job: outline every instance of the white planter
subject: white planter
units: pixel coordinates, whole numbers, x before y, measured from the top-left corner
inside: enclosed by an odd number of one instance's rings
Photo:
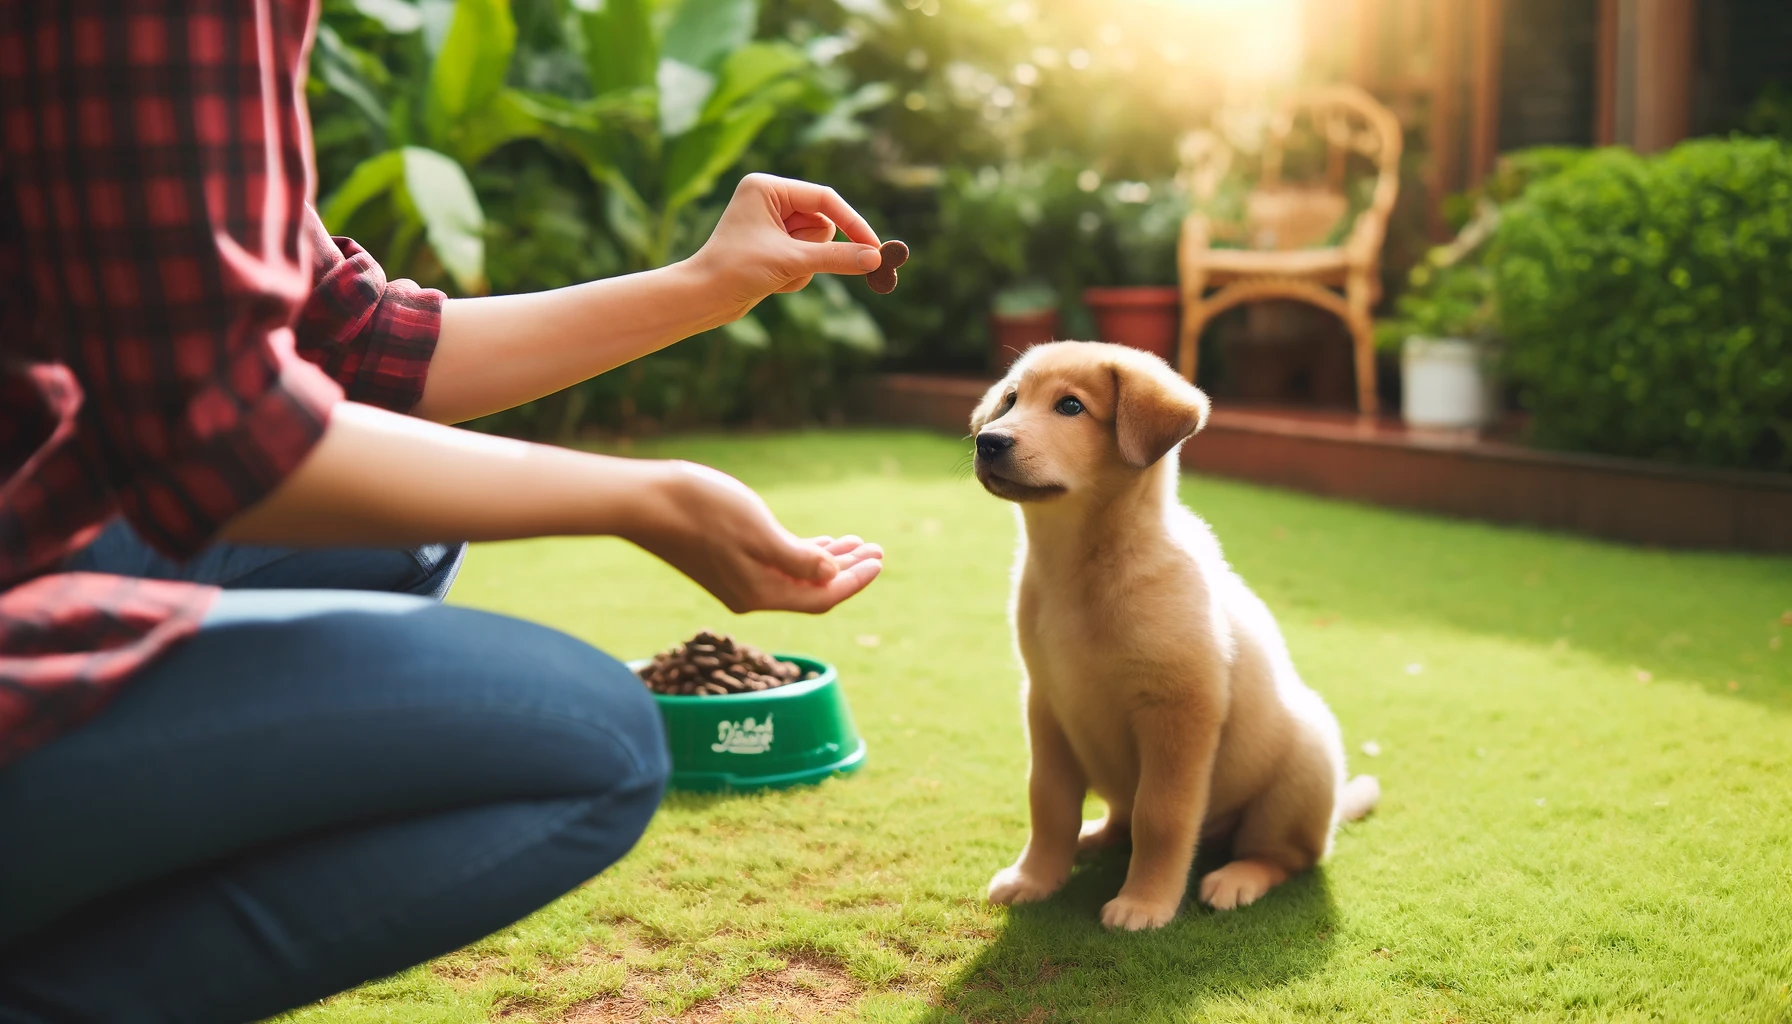
[[[1443,428],[1478,428],[1490,422],[1495,412],[1492,379],[1485,366],[1485,347],[1474,341],[1452,338],[1439,339],[1412,337],[1406,340],[1402,349],[1402,411],[1405,422],[1414,427]]]

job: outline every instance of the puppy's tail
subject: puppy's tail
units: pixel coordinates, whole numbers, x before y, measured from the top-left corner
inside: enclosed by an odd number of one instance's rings
[[[1359,819],[1371,812],[1378,804],[1381,794],[1379,782],[1375,776],[1367,775],[1359,775],[1346,782],[1340,795],[1339,821],[1351,821]]]

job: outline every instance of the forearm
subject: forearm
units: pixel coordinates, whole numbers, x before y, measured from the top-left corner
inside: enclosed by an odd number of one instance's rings
[[[226,540],[291,545],[407,546],[434,541],[506,539],[550,535],[614,535],[632,542],[677,568],[736,612],[765,609],[819,613],[852,596],[875,579],[881,566],[882,550],[855,537],[800,539],[779,523],[757,494],[727,475],[688,463],[614,458],[478,434],[359,404],[339,403],[332,410],[324,435],[279,487],[224,528]]]
[[[682,263],[655,270],[532,294],[449,300],[444,309],[441,330],[422,396],[413,415],[443,423],[458,422],[506,409],[554,392],[733,319],[740,311],[730,311],[692,265]]]
[[[768,295],[802,289],[816,273],[860,276],[880,266],[879,239],[868,223],[830,188],[761,174],[744,177],[710,238],[696,254],[670,267],[536,294],[448,301],[421,398],[411,413],[438,422],[457,422],[511,407],[565,388],[694,334],[736,320]],[[851,242],[832,241],[842,230]]]
[[[342,403],[334,408],[326,433],[303,462],[271,495],[229,523],[222,535],[232,541],[305,545],[409,545],[433,541],[505,539],[545,535],[608,534],[628,536],[660,512],[654,507],[666,469],[665,463],[607,457],[479,434],[352,403]]]

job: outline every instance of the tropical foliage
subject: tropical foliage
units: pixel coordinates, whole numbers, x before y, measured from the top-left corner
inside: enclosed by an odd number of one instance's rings
[[[1079,293],[1087,285],[1168,281],[1179,202],[1170,127],[1204,117],[1203,53],[1153,36],[1162,26],[1115,13],[968,0],[943,17],[935,0],[463,0],[328,0],[316,50],[312,88],[326,222],[366,243],[390,270],[463,294],[537,289],[661,265],[691,252],[707,233],[733,180],[749,169],[825,179],[851,197],[885,237],[908,238],[917,250],[897,294],[874,301],[852,284],[822,277],[807,291],[779,296],[738,324],[494,423],[495,428],[560,433],[584,421],[634,429],[699,421],[834,417],[842,414],[842,373],[874,356],[938,367],[981,368],[991,297],[1025,282],[1045,281],[1062,301],[1066,331],[1091,330]]]
[[[795,142],[813,148],[864,137],[855,117],[890,99],[889,87],[874,82],[849,91],[824,65],[841,41],[818,36],[806,48],[783,39],[754,39],[761,13],[755,0],[621,0],[563,5],[543,0],[511,6],[508,0],[355,0],[328,7],[315,52],[314,98],[320,108],[318,139],[326,190],[321,212],[328,226],[369,243],[389,269],[465,294],[549,287],[668,263],[700,245],[718,214],[717,186],[769,132],[801,124]],[[865,355],[882,350],[883,333],[840,281],[823,278],[809,291],[779,296],[767,316],[751,316],[710,337],[631,369],[617,381],[594,382],[496,422],[500,426],[563,434],[600,407],[615,424],[739,416],[742,378],[758,362],[780,366],[851,359],[826,350],[837,345]],[[781,372],[755,406],[798,419],[816,415],[806,397],[779,386]],[[500,261],[487,260],[488,241],[502,247]]]
[[[453,5],[417,5],[404,0],[357,0],[356,9],[394,38],[391,47],[405,51],[404,71],[395,72],[373,52],[345,39],[332,21],[320,25],[317,36],[315,81],[342,96],[363,119],[374,153],[357,164],[319,210],[331,230],[350,231],[381,247],[386,260],[398,267],[413,268],[426,253],[463,294],[486,291],[484,212],[466,173],[499,146],[543,131],[530,96],[504,85],[517,30],[506,0],[463,0]],[[419,276],[433,276],[427,263]]]

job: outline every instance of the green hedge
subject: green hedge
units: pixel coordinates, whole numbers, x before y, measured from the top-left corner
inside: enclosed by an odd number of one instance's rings
[[[1501,329],[1507,343],[1507,369],[1532,415],[1535,441],[1547,446],[1731,467],[1792,469],[1792,148],[1774,139],[1690,141],[1661,156],[1644,158],[1623,150],[1600,151],[1559,176],[1538,183],[1504,212],[1492,255]]]

